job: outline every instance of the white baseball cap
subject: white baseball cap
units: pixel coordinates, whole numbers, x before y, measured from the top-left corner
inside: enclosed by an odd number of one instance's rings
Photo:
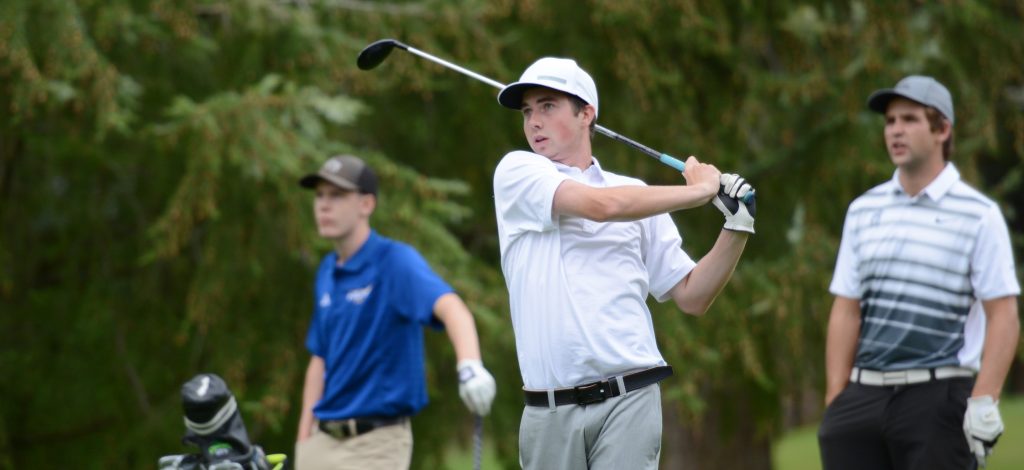
[[[517,82],[505,86],[498,94],[498,100],[501,105],[509,108],[519,110],[522,106],[522,96],[527,89],[538,86],[544,87],[564,92],[577,97],[594,107],[596,117],[598,106],[598,97],[595,83],[590,75],[576,64],[575,60],[564,58],[546,57],[538,60],[528,67]]]

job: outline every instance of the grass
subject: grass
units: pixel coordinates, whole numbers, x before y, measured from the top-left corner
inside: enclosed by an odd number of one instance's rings
[[[1014,397],[1003,397],[1000,403],[1000,412],[1004,422],[1005,431],[988,462],[987,470],[1014,470],[1024,468],[1024,446],[1020,445],[1024,440],[1024,395]],[[808,426],[788,433],[776,443],[773,452],[773,468],[781,470],[821,470],[820,457],[816,438],[817,426]]]
[[[448,461],[440,470],[470,470],[474,468],[473,463],[473,450],[470,448],[459,448],[449,450]],[[481,461],[481,469],[496,469],[500,468],[495,452],[492,446],[487,443],[487,439],[491,436],[485,436],[482,456]]]

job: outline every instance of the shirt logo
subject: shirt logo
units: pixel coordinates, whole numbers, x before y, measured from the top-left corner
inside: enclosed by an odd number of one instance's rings
[[[331,299],[329,294],[328,293],[324,293],[319,302],[319,304],[321,308],[325,308],[330,307],[331,303]]]
[[[347,292],[346,296],[346,300],[352,303],[357,304],[362,304],[370,294],[373,288],[373,284],[362,287],[364,288],[353,289]]]

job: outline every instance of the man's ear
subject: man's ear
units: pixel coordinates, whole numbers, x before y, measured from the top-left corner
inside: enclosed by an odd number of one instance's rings
[[[596,110],[592,104],[586,104],[583,109],[585,121],[588,126],[596,119]]]
[[[377,203],[377,197],[372,194],[360,194],[360,208],[362,213],[368,218],[375,210]]]
[[[942,119],[942,127],[937,133],[941,140],[943,142],[947,141],[951,136],[952,128],[952,123],[946,119]]]

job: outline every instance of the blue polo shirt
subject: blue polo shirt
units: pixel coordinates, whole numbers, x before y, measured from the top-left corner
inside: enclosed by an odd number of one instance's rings
[[[372,230],[369,239],[341,266],[337,266],[337,253],[326,255],[319,267],[316,280],[314,314],[306,339],[307,350],[325,361],[325,384],[322,398],[313,409],[314,414],[320,421],[361,417],[389,417],[414,415],[427,404],[424,364],[423,325],[440,329],[444,327],[433,314],[433,306],[439,297],[454,290],[433,272],[421,255],[410,246],[381,236]]]

